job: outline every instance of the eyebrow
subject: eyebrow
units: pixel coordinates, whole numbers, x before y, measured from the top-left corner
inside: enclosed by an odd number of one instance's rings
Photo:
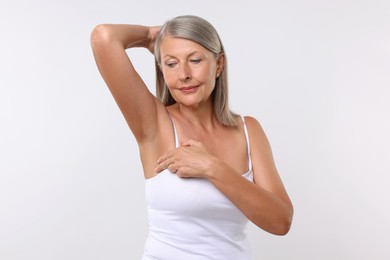
[[[186,56],[189,57],[195,54],[199,53],[203,55],[207,55],[203,53],[198,51],[194,51],[192,52],[188,55]],[[162,59],[164,59],[168,57],[176,58],[176,56],[169,54],[167,54],[163,56]]]

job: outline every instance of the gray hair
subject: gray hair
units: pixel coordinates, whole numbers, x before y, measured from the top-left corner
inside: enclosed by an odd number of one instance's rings
[[[228,126],[238,126],[235,118],[237,115],[230,111],[228,104],[228,91],[227,68],[226,56],[224,52],[224,48],[216,30],[209,22],[202,18],[190,15],[180,16],[167,21],[161,28],[159,34],[155,40],[154,53],[156,60],[156,94],[158,99],[166,106],[176,103],[176,102],[170,93],[168,87],[167,87],[162,73],[159,67],[161,63],[160,48],[161,43],[164,37],[168,36],[190,40],[199,44],[212,53],[217,58],[219,55],[224,54],[225,61],[224,68],[220,75],[216,80],[215,87],[211,95],[215,115],[221,124]]]

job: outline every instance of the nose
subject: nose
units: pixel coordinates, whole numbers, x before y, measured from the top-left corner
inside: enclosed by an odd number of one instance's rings
[[[188,64],[184,63],[183,63],[181,67],[180,65],[179,78],[181,81],[185,81],[191,78],[191,71]]]

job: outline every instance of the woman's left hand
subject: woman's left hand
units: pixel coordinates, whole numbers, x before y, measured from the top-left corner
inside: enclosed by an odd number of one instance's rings
[[[175,149],[160,157],[157,162],[157,166],[154,171],[158,173],[166,169],[176,174],[180,177],[195,177],[206,178],[210,175],[213,164],[215,158],[206,148],[202,143],[196,141],[190,140],[179,147]]]

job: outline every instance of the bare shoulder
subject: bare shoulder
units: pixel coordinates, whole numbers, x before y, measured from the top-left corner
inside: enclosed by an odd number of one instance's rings
[[[255,118],[251,116],[244,116],[245,122],[247,124],[252,124],[250,125],[255,124],[260,125],[259,121]]]
[[[271,147],[267,137],[259,121],[253,117],[247,116],[246,115],[245,120],[247,127],[249,138],[251,157],[253,163],[254,179],[256,183],[270,191],[274,191],[279,189],[282,185],[280,181],[274,160]]]
[[[250,139],[254,140],[254,138],[257,139],[261,139],[257,141],[261,141],[262,140],[268,142],[266,135],[259,121],[255,118],[251,116],[245,116],[244,119],[245,119],[245,123],[247,127],[248,134]]]

